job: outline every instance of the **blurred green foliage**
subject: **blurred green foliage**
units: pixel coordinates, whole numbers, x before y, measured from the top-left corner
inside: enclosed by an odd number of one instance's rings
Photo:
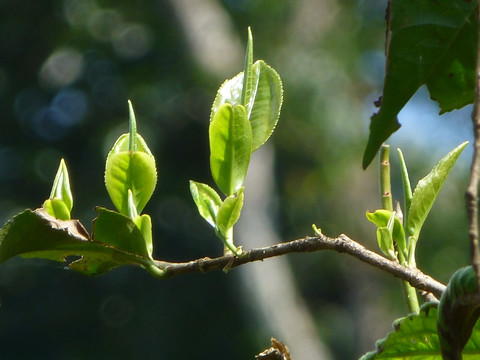
[[[88,225],[95,215],[93,205],[112,207],[103,183],[104,161],[113,141],[128,127],[127,98],[133,99],[141,132],[156,158],[159,176],[157,189],[144,212],[152,215],[155,257],[175,261],[220,255],[222,251],[209,228],[198,215],[189,193],[189,178],[209,183],[208,124],[210,107],[220,83],[243,69],[236,68],[216,78],[196,62],[180,18],[169,1],[31,0],[0,0],[0,102],[2,130],[0,134],[0,220],[2,224],[22,209],[39,207],[47,196],[60,158],[67,159],[75,204],[72,215]],[[371,248],[376,248],[375,228],[364,219],[365,210],[375,210],[379,205],[375,165],[361,171],[361,160],[374,100],[379,96],[383,79],[384,22],[385,0],[267,0],[211,1],[220,5],[244,44],[247,25],[253,27],[257,59],[266,59],[281,75],[285,91],[282,113],[275,134],[277,199],[273,211],[284,241],[310,234],[312,222],[318,224],[325,234],[334,235],[344,232]],[[246,359],[263,349],[272,333],[264,333],[256,321],[243,313],[246,300],[234,285],[235,272],[187,275],[161,282],[138,268],[120,268],[99,278],[87,278],[54,264],[35,260],[14,259],[0,267],[0,343],[3,359],[133,359],[185,359],[189,358]],[[345,256],[326,253],[290,255],[299,286],[317,322],[319,333],[339,359],[359,357],[390,329],[392,319],[405,314],[399,282]],[[445,282],[455,270],[468,262],[467,224],[463,211],[467,166],[458,167],[438,198],[424,227],[417,262],[421,269]],[[430,151],[415,146],[422,133],[409,133],[406,125],[403,138],[394,136],[391,140],[392,149],[401,145],[408,164],[412,183],[423,177],[451,146],[441,147],[446,140],[430,144]],[[402,192],[398,163],[392,155],[394,192],[398,198]],[[468,119],[457,128],[468,126]]]

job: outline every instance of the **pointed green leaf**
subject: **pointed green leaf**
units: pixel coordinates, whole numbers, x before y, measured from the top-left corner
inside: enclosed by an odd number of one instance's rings
[[[413,194],[412,195],[411,185],[405,160],[402,152],[399,148],[397,150],[399,154],[401,170],[402,181],[404,198],[404,205],[405,211],[404,218],[407,219],[412,200]]]
[[[459,269],[452,277],[447,287],[440,300],[438,320],[437,324],[441,348],[444,359],[462,359],[461,354],[471,335],[474,327],[480,315],[480,302],[476,301],[472,301],[477,293],[477,278],[472,266]]]
[[[375,156],[382,143],[400,127],[396,117],[420,86],[427,84],[431,97],[439,102],[441,113],[462,107],[474,101],[476,55],[477,51],[478,21],[476,13],[477,1],[451,0],[418,0],[416,1],[391,1],[389,7],[387,39],[387,58],[386,73],[380,111],[371,117],[370,133],[363,160],[363,168],[367,167]]]
[[[282,83],[280,77],[274,69],[261,60],[259,60],[252,65],[252,89],[245,105],[247,117],[251,123],[253,138],[252,151],[256,150],[267,141],[277,124],[283,99],[283,92]],[[213,104],[210,119],[211,121],[221,105],[228,103],[233,105],[242,104],[243,72],[233,78],[225,82],[220,88]]]
[[[236,197],[234,194],[226,198],[223,202],[218,212],[216,226],[220,233],[226,236],[229,230],[233,228],[234,224],[238,221],[243,205],[244,198],[243,189],[241,189]]]
[[[113,203],[120,213],[125,215],[129,215],[128,208],[128,190],[132,190],[133,199],[138,213],[141,213],[143,209],[151,197],[155,188],[157,179],[155,160],[142,137],[137,133],[137,151],[129,151],[129,134],[123,134],[116,142],[108,155],[106,163],[105,178],[106,188]]]
[[[137,133],[136,120],[133,108],[133,106],[130,100],[128,100],[129,110],[129,151],[136,151],[138,150],[137,139]]]
[[[241,104],[245,106],[250,98],[252,93],[253,77],[252,71],[253,59],[253,39],[250,27],[248,27],[248,34],[247,47],[245,59],[244,71],[243,73],[247,75],[243,79],[242,96],[242,100]]]
[[[153,259],[152,254],[153,256],[153,243],[152,228],[152,224],[150,216],[147,214],[143,214],[138,216],[133,220],[139,229],[143,237],[147,250],[148,254],[151,259]]]
[[[194,181],[190,181],[190,190],[194,201],[201,216],[213,227],[215,227],[217,214],[219,209],[222,204],[221,198],[216,192],[216,191],[209,186],[205,184],[199,183]]]
[[[54,181],[50,195],[50,199],[57,198],[62,200],[66,206],[70,214],[73,207],[73,197],[71,192],[68,171],[64,159],[62,158],[56,175]]]
[[[401,319],[395,321],[393,325],[394,331],[388,335],[385,339],[379,340],[376,345],[377,349],[363,356],[360,360],[378,360],[382,359],[395,360],[442,360],[440,349],[440,343],[437,331],[437,321],[438,311],[435,304],[431,303],[426,303],[421,308],[419,314],[413,314]],[[472,360],[480,358],[480,323],[476,323],[471,337],[464,349],[463,354],[463,360]],[[443,358],[449,360],[462,358]]]
[[[229,104],[224,104],[219,108],[210,124],[209,130],[210,148],[210,161],[211,171],[214,181],[223,193],[227,195],[233,195],[242,187],[246,176],[251,154],[252,138],[252,132],[250,124],[246,117],[245,108],[241,105],[233,106]]]
[[[261,60],[255,63],[253,67],[254,75],[254,85],[249,103],[246,107],[248,113],[248,117],[252,125],[253,139],[253,152],[261,146],[267,141],[277,124],[283,99],[283,92],[281,80],[279,76],[275,70]]]
[[[384,227],[381,227],[377,228],[377,242],[382,253],[386,255],[389,259],[393,259],[392,260],[396,258],[394,248],[393,242],[392,233],[388,228]]]
[[[428,175],[419,181],[414,191],[410,208],[408,214],[408,218],[406,224],[407,238],[411,236],[415,239],[418,239],[419,234],[425,220],[443,184],[458,158],[468,143],[469,142],[464,142],[441,159]]]

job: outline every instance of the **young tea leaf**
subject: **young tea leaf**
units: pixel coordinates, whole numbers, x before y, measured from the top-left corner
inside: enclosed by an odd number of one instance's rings
[[[223,202],[218,212],[216,225],[221,234],[225,235],[228,233],[229,229],[233,228],[234,224],[238,221],[243,205],[244,198],[243,189],[241,189],[237,195],[232,195],[226,198]]]
[[[62,200],[68,210],[69,214],[72,210],[73,206],[73,197],[71,192],[68,171],[64,159],[62,158],[56,175],[54,181],[50,195],[50,199],[56,198]]]
[[[419,233],[428,214],[443,184],[458,158],[468,143],[469,142],[464,142],[441,159],[428,175],[419,181],[414,191],[410,208],[408,212],[408,217],[406,225],[407,237],[408,238],[412,236],[414,241],[418,240]]]
[[[399,154],[402,179],[402,180],[404,199],[404,205],[405,211],[404,218],[407,219],[408,217],[408,213],[410,208],[413,195],[411,189],[411,185],[405,160],[402,152],[399,148],[397,150]]]
[[[243,188],[241,188],[237,195],[228,196],[223,202],[218,212],[216,222],[216,230],[217,234],[227,248],[232,251],[233,254],[238,255],[240,254],[241,250],[234,245],[233,240],[233,226],[239,219],[244,200]]]
[[[190,181],[190,190],[194,201],[200,214],[212,227],[216,227],[216,219],[218,211],[222,203],[220,196],[216,192],[216,191],[209,186],[205,184],[199,183],[194,181]]]
[[[252,93],[253,77],[252,71],[253,59],[253,39],[250,27],[248,27],[248,37],[246,54],[245,59],[244,72],[245,76],[243,77],[242,96],[242,100],[241,104],[245,106],[250,98]]]
[[[247,96],[245,107],[247,113],[247,117],[251,123],[253,136],[252,151],[256,150],[267,141],[274,129],[278,121],[283,99],[283,89],[281,79],[277,72],[263,61],[259,60],[252,65],[252,89],[249,96]],[[221,105],[228,103],[233,105],[242,104],[243,72],[233,78],[225,82],[218,91],[212,107],[211,116],[211,121]]]
[[[70,212],[67,206],[64,201],[58,198],[55,198],[51,199],[47,199],[43,204],[43,209],[50,215],[59,220],[70,220],[71,218]]]
[[[393,215],[394,217],[393,228],[391,232],[392,239],[394,240],[397,245],[399,250],[406,254],[406,245],[405,234],[403,226],[401,222],[394,212],[389,211],[384,209],[379,209],[374,212],[367,212],[366,215],[367,219],[378,227],[378,229],[388,229],[391,224],[391,220]],[[378,238],[378,231],[377,234],[377,239],[382,250],[386,256],[390,254],[390,246],[384,246],[387,251],[386,253],[382,247],[381,242]]]
[[[223,104],[219,108],[210,124],[209,130],[210,148],[210,163],[211,171],[214,181],[223,193],[227,195],[233,195],[243,186],[251,156],[252,142],[252,132],[250,124],[246,117],[245,108],[241,105],[233,106],[229,104]]]

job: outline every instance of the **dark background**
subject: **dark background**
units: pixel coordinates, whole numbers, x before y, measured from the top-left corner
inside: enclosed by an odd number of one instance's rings
[[[242,70],[247,25],[253,28],[255,57],[273,66],[283,79],[285,95],[280,121],[270,143],[275,153],[275,210],[272,214],[280,238],[284,241],[312,234],[311,223],[316,223],[329,236],[344,233],[376,250],[375,230],[363,214],[379,206],[375,163],[366,171],[361,170],[361,158],[374,101],[380,94],[383,79],[384,15],[386,1],[322,0],[229,0],[193,1],[186,8],[193,17],[212,16],[204,25],[193,32],[192,23],[173,1],[0,0],[0,219],[2,224],[25,208],[38,208],[49,195],[59,159],[66,158],[75,200],[73,214],[89,228],[97,205],[113,208],[103,184],[104,160],[114,140],[128,128],[127,98],[134,103],[139,130],[157,159],[159,179],[155,193],[144,212],[151,214],[154,224],[155,258],[176,261],[221,255],[222,246],[206,223],[198,216],[188,189],[189,179],[212,184],[208,159],[208,122],[211,103],[220,84]],[[52,262],[15,258],[0,266],[0,358],[11,359],[250,359],[267,347],[275,329],[264,330],[235,272],[184,275],[161,282],[139,268],[124,267],[97,278],[87,278]],[[320,253],[287,256],[300,293],[316,326],[316,332],[337,359],[353,359],[374,347],[374,341],[388,332],[392,321],[406,313],[397,280],[371,269],[344,254]],[[442,155],[469,136],[469,109],[437,118],[435,104],[429,103],[425,91],[420,92],[399,119],[405,126],[391,139],[395,195],[401,200],[401,186],[395,148],[401,146],[409,164],[413,183],[426,174]],[[418,251],[418,266],[445,283],[453,271],[468,262],[466,221],[463,202],[470,152],[466,153],[443,191],[424,229]],[[226,28],[224,44],[213,35]],[[229,62],[230,47],[241,51]]]

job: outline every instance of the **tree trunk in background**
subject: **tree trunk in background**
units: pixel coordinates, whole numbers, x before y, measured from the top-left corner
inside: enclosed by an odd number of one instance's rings
[[[289,346],[294,360],[326,360],[332,358],[329,352],[318,338],[314,323],[307,307],[298,291],[287,257],[282,256],[259,263],[253,263],[239,269],[241,280],[245,293],[243,298],[247,300],[250,309],[260,315],[259,326],[264,326],[264,331],[279,339]],[[274,160],[273,146],[265,145],[253,154],[245,186],[245,203],[241,218],[237,226],[236,241],[247,249],[257,247],[268,246],[281,241],[275,230],[273,220],[275,216],[272,205],[275,187],[273,166]]]
[[[281,257],[263,262],[244,266],[232,273],[232,284],[240,284],[245,307],[254,312],[253,317],[260,320],[256,322],[266,336],[265,348],[269,347],[269,336],[276,337],[289,346],[294,360],[331,360],[330,354],[318,337],[313,320],[296,286],[289,263],[285,257]],[[216,0],[171,0],[171,5],[175,9],[193,55],[198,63],[206,72],[223,79],[227,76],[232,76],[242,69],[244,54],[243,47],[234,31],[230,19]],[[246,249],[259,246],[266,246],[280,241],[272,223],[275,216],[270,207],[274,194],[274,173],[273,169],[274,155],[273,148],[267,145],[253,154],[246,182],[245,203],[241,218],[236,228],[236,244],[241,245]],[[240,277],[240,281],[235,281],[236,274]]]

